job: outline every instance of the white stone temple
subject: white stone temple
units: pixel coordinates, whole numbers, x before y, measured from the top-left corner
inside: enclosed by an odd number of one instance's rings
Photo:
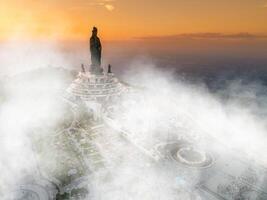
[[[95,74],[90,72],[86,72],[82,71],[77,76],[77,77],[71,84],[67,90],[67,94],[69,101],[76,102],[80,100],[85,103],[89,111],[92,111],[94,115],[94,119],[96,120],[100,119],[103,112],[112,102],[116,101],[122,94],[128,90],[128,87],[120,82],[113,73],[109,73]]]

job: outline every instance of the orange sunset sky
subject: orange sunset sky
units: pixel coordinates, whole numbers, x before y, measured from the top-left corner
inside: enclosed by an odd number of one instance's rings
[[[101,36],[104,40],[128,40],[136,37],[159,36],[165,36],[186,33],[204,33],[211,32],[231,34],[241,33],[262,34],[267,34],[267,0],[7,0],[0,0],[0,40],[5,40],[12,37],[36,39],[41,38],[72,39],[83,39],[87,38],[93,25],[98,26]]]

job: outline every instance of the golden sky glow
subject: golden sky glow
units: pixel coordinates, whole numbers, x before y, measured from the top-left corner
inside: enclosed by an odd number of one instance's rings
[[[165,35],[172,35],[184,33],[214,32],[229,33],[236,33],[245,32],[261,34],[267,33],[267,0],[166,0],[7,0],[0,0],[0,39],[6,39],[10,37],[29,38],[83,39],[88,37],[92,26],[96,25],[100,30],[101,37],[107,40],[120,39],[130,39],[134,37]]]

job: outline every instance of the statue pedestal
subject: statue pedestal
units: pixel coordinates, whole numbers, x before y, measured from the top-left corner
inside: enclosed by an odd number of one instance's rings
[[[103,68],[100,66],[91,65],[90,68],[90,70],[89,71],[93,74],[98,75],[102,75],[103,73]]]

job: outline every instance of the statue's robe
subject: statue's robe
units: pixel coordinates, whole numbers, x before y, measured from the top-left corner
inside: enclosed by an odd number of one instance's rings
[[[101,65],[101,52],[102,48],[100,40],[97,36],[92,36],[90,39],[90,46],[91,58],[91,62],[92,66],[97,66],[97,67]]]

